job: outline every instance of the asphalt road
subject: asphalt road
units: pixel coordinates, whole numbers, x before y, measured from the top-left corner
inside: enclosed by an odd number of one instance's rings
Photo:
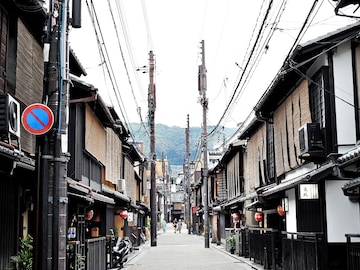
[[[166,232],[159,231],[159,233],[157,237],[156,246],[150,246],[150,240],[138,250],[134,251],[128,262],[125,265],[123,269],[132,270],[145,270],[174,269],[188,270],[195,269],[199,270],[204,269],[204,270],[233,269],[247,270],[262,269],[258,267],[255,267],[236,256],[232,256],[227,252],[220,248],[216,247],[216,245],[210,244],[210,248],[205,248],[204,237],[195,235],[189,235],[184,225],[181,234],[175,233],[170,223],[168,224]]]

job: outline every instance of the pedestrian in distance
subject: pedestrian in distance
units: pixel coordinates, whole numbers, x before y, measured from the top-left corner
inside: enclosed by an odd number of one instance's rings
[[[176,218],[173,220],[174,233],[176,233],[177,229],[177,224],[178,222]]]
[[[162,224],[163,232],[166,232],[166,223],[165,219],[163,219]]]
[[[180,234],[181,232],[182,226],[182,222],[180,218],[177,224],[177,229]]]

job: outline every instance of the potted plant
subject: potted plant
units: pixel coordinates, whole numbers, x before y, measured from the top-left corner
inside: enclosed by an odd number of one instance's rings
[[[229,250],[231,254],[234,254],[235,250],[236,242],[235,235],[233,235],[228,237],[227,238],[227,242]]]
[[[20,237],[20,250],[18,251],[16,256],[11,256],[10,261],[10,262],[7,267],[8,270],[31,270],[33,265],[33,239],[30,234],[26,236],[26,237],[22,239]]]

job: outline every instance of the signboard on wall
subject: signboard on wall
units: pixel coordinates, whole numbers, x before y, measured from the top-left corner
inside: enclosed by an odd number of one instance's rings
[[[318,184],[300,184],[300,199],[319,199],[318,186]]]

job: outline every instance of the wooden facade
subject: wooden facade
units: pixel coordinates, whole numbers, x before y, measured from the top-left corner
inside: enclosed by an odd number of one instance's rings
[[[239,255],[246,256],[270,269],[348,269],[355,269],[360,257],[348,254],[346,250],[359,250],[349,238],[355,239],[360,231],[359,195],[358,150],[357,142],[360,138],[360,126],[358,110],[359,98],[359,50],[357,34],[360,29],[360,24],[354,24],[301,46],[289,57],[295,68],[285,62],[281,75],[275,78],[272,84],[254,108],[254,114],[239,130],[239,141],[244,140],[245,151],[229,156],[229,149],[211,174],[215,180],[222,172],[226,171],[227,193],[227,200],[213,205],[212,214],[218,218],[213,220],[215,226],[219,229],[218,223],[226,225],[217,234],[224,243],[228,235],[232,233],[236,235]],[[234,171],[238,172],[244,179],[244,187],[239,194],[237,187],[241,184]],[[231,213],[238,213],[242,219],[238,224]],[[254,220],[255,212],[261,213],[261,219]],[[219,185],[213,190],[220,194]],[[309,132],[309,124],[314,128]],[[348,40],[343,43],[337,43],[341,40]]]
[[[34,237],[36,233],[36,208],[38,204],[37,197],[37,179],[35,171],[35,136],[28,133],[20,126],[20,132],[12,136],[7,129],[2,127],[0,138],[0,176],[2,183],[0,205],[0,215],[5,218],[0,219],[0,230],[4,233],[0,241],[0,269],[5,269],[10,260],[10,256],[14,256],[19,248],[19,239],[29,234]],[[43,71],[44,66],[43,62],[42,45],[40,35],[45,18],[44,13],[40,6],[35,3],[37,11],[33,13],[31,18],[16,5],[16,1],[1,1],[0,7],[0,94],[13,98],[19,105],[21,114],[25,107],[35,102],[40,102],[42,97]],[[6,116],[2,107],[1,116],[7,125],[9,120]],[[19,123],[21,115],[16,114],[14,118],[15,123]],[[6,103],[1,106],[8,106],[10,104]]]

